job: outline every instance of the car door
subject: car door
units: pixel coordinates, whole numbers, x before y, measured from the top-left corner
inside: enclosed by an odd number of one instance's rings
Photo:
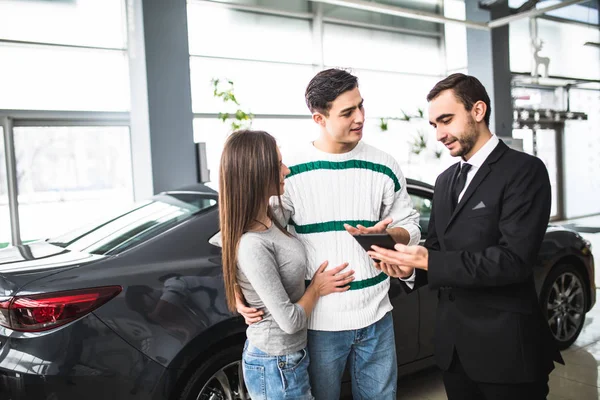
[[[418,289],[415,297],[418,304],[418,319],[419,323],[418,330],[418,349],[417,359],[424,358],[433,355],[433,336],[435,321],[435,316],[437,305],[437,291],[433,291],[426,285]],[[423,245],[427,236],[427,233],[431,211],[433,192],[433,188],[422,187],[415,185],[409,185],[408,191],[413,203],[414,208],[420,213],[421,238],[421,245]]]
[[[417,357],[419,350],[419,307],[418,296],[414,294],[408,294],[402,282],[397,278],[390,278],[389,298],[393,306],[393,312],[394,328],[398,366],[414,361]]]
[[[437,305],[437,296],[432,296],[431,292],[428,287],[421,288],[415,292],[408,293],[405,285],[396,278],[391,278],[389,296],[393,306],[394,327],[395,331],[398,365],[402,365],[433,354],[432,338],[435,309]],[[420,224],[422,232],[422,245],[426,236],[430,213],[433,190],[419,185],[414,180],[406,186],[414,206],[420,215]]]

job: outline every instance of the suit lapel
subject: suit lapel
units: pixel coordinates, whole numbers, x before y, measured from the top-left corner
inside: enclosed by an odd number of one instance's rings
[[[464,194],[449,218],[446,228],[446,231],[455,219],[469,199],[475,192],[476,190],[489,174],[492,170],[491,165],[497,161],[508,148],[508,147],[501,139],[498,144],[482,165],[478,170],[472,180],[469,184]],[[451,190],[448,193],[448,200],[446,203],[450,204],[449,209],[451,211]]]
[[[492,169],[485,162],[478,170],[466,190],[460,201],[457,205],[448,222],[448,227],[456,217],[459,212],[461,211],[465,204],[473,194],[477,188],[483,181],[487,176]]]

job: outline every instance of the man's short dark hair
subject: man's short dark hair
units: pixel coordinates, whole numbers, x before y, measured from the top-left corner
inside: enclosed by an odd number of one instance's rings
[[[487,107],[486,113],[484,119],[485,123],[489,128],[489,123],[491,112],[491,104],[490,99],[485,88],[477,78],[460,73],[455,73],[442,80],[437,83],[427,96],[427,101],[429,102],[437,97],[442,92],[446,90],[451,89],[458,100],[461,101],[467,111],[471,111],[474,104],[478,101],[483,101]]]
[[[328,116],[328,112],[332,106],[332,102],[344,92],[352,90],[358,86],[358,78],[344,70],[338,69],[328,69],[319,72],[316,76],[311,79],[306,89],[305,96],[306,103],[311,113],[318,112]]]

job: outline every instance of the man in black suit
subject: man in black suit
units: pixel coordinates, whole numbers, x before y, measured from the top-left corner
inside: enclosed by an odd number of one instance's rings
[[[430,288],[438,290],[438,304],[434,343],[436,360],[441,370],[449,400],[491,399],[498,400],[528,400],[545,399],[548,393],[548,375],[554,367],[554,361],[563,362],[539,306],[534,285],[533,268],[548,223],[551,204],[551,189],[547,171],[541,159],[511,149],[489,131],[490,100],[483,85],[474,77],[454,73],[437,84],[428,95],[430,124],[436,129],[437,139],[446,146],[452,156],[460,156],[461,160],[442,173],[436,181],[428,236],[424,247],[397,245],[396,251],[373,247],[371,257],[384,261],[381,266],[388,275],[406,278],[417,268],[417,286],[422,275],[426,275]]]

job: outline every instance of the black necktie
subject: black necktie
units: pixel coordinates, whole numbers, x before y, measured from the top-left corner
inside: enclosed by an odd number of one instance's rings
[[[454,183],[452,194],[452,198],[453,204],[452,202],[453,209],[456,207],[460,193],[462,192],[465,186],[467,178],[468,173],[471,167],[471,165],[467,163],[463,163],[461,167],[458,175]]]

